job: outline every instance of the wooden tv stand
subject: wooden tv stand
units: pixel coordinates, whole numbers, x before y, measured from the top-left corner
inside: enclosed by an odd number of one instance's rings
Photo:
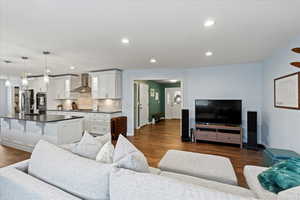
[[[196,142],[197,140],[210,141],[223,143],[238,144],[239,144],[241,149],[243,146],[243,132],[242,127],[238,126],[219,125],[209,124],[196,124],[196,129],[194,133],[195,138]]]

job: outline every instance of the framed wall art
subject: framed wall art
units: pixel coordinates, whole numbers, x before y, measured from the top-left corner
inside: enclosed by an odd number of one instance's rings
[[[295,73],[291,74],[285,76],[274,79],[274,106],[278,108],[291,109],[300,109],[300,72]]]

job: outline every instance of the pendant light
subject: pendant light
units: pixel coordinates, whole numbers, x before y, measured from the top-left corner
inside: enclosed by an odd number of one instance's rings
[[[50,53],[49,51],[43,51],[43,53],[45,57],[45,62],[44,77],[44,82],[48,84],[50,80],[49,77],[48,72],[47,59],[47,55],[51,54]]]
[[[23,86],[27,86],[28,85],[28,81],[26,72],[25,71],[22,79],[22,84]],[[24,67],[26,68],[26,60],[29,58],[24,56],[22,57],[20,58],[22,58],[24,63]]]
[[[9,76],[5,82],[5,86],[8,87],[12,86],[11,85],[11,81],[10,83]],[[6,64],[7,65],[11,63],[12,62],[8,60],[4,60],[4,61]]]

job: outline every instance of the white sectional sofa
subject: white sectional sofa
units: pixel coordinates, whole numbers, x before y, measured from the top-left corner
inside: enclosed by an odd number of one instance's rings
[[[48,199],[59,200],[75,200],[79,199],[98,200],[106,200],[110,199],[115,200],[155,200],[159,199],[170,200],[178,199],[201,200],[238,200],[255,199],[255,195],[251,191],[244,188],[184,175],[168,172],[161,171],[155,168],[150,169],[151,174],[143,173],[139,173],[128,170],[117,169],[111,168],[112,172],[108,179],[103,179],[103,174],[91,177],[87,171],[82,169],[82,172],[77,177],[71,176],[73,172],[63,176],[56,174],[56,178],[62,177],[54,185],[51,176],[53,170],[49,170],[48,177],[38,178],[33,175],[28,173],[30,166],[30,159],[22,162],[0,169],[0,200],[44,200]],[[84,158],[80,158],[77,162],[81,162],[85,165],[89,165]],[[61,170],[66,172],[70,169],[67,165],[60,166],[67,169]],[[98,170],[102,170],[102,166],[96,163]],[[194,196],[190,197],[188,193],[194,193]],[[177,189],[173,191],[172,184]],[[105,185],[99,185],[100,182],[107,184]],[[174,192],[180,193],[174,196]],[[169,197],[164,196],[169,193]],[[155,194],[159,196],[150,196]],[[86,182],[83,185],[82,181]],[[48,183],[50,180],[51,184]]]
[[[160,164],[163,169],[153,168],[149,168],[148,173],[143,173],[121,168],[114,164],[107,164],[99,162],[76,155],[67,150],[44,141],[40,141],[34,150],[30,159],[4,168],[0,168],[0,200],[71,200],[75,199],[98,200],[205,200],[245,200],[250,199],[277,200],[298,200],[298,188],[296,188],[282,192],[277,195],[270,193],[261,188],[256,178],[259,173],[266,169],[248,165],[245,169],[245,175],[251,190],[235,185],[235,175],[229,176],[223,176],[227,179],[223,179],[219,170],[216,175],[217,179],[215,181],[212,173],[208,173],[208,178],[198,178],[206,174],[203,167],[198,173],[195,169],[191,175],[187,175],[189,168],[187,162],[200,167],[200,161],[205,162],[209,165],[212,171],[218,169],[211,166],[211,163],[225,164],[227,170],[231,171],[228,160],[222,157],[217,157],[200,154],[198,156],[194,153],[173,151],[168,152]],[[176,172],[181,166],[172,166],[173,161],[172,157],[177,157],[178,162],[180,155],[184,155],[185,164],[182,172]],[[167,168],[171,168],[169,172]]]
[[[140,173],[125,169],[118,168],[112,164],[108,164],[100,163],[94,160],[81,157],[61,148],[43,141],[40,141],[36,147],[30,159],[4,168],[0,169],[0,200],[44,200],[48,199],[59,200],[79,199],[94,200],[156,200],[160,199],[165,200],[183,199],[194,200],[238,200],[255,199],[255,195],[249,190],[241,187],[186,175],[165,171],[155,168],[149,168],[150,173]]]
[[[257,197],[257,198],[267,200],[300,200],[300,186],[289,189],[276,194],[273,193],[264,189],[260,184],[257,178],[258,175],[264,171],[268,169],[268,168],[256,166],[251,166],[249,165],[244,167],[244,175],[246,179],[246,181],[250,189]]]

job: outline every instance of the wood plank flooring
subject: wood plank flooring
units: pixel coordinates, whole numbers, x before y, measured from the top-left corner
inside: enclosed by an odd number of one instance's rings
[[[150,165],[156,167],[158,163],[165,153],[170,149],[182,150],[186,151],[210,154],[228,157],[231,161],[233,165],[238,178],[239,186],[247,187],[243,174],[243,169],[245,165],[262,165],[262,152],[244,149],[240,149],[238,145],[237,146],[233,145],[216,144],[208,143],[201,143],[181,142],[180,133],[180,120],[166,120],[154,125],[148,125],[142,128],[135,131],[135,137],[128,137],[134,145],[144,153],[147,158]]]
[[[189,151],[224,156],[230,158],[238,177],[239,185],[247,187],[242,173],[244,165],[262,165],[262,153],[259,151],[241,149],[237,146],[215,144],[203,143],[182,143],[180,137],[180,124],[179,120],[166,120],[154,125],[148,125],[136,131],[136,135],[133,137],[128,137],[131,142],[144,153],[148,160],[150,166],[156,167],[158,163],[163,156],[169,149],[173,149]],[[0,168],[29,158],[30,157],[30,153],[25,152],[11,148],[2,146],[0,144]]]
[[[0,145],[0,167],[5,167],[5,166],[13,164],[17,162],[25,160],[29,158],[30,158],[30,153],[19,150],[13,148],[7,147]]]

